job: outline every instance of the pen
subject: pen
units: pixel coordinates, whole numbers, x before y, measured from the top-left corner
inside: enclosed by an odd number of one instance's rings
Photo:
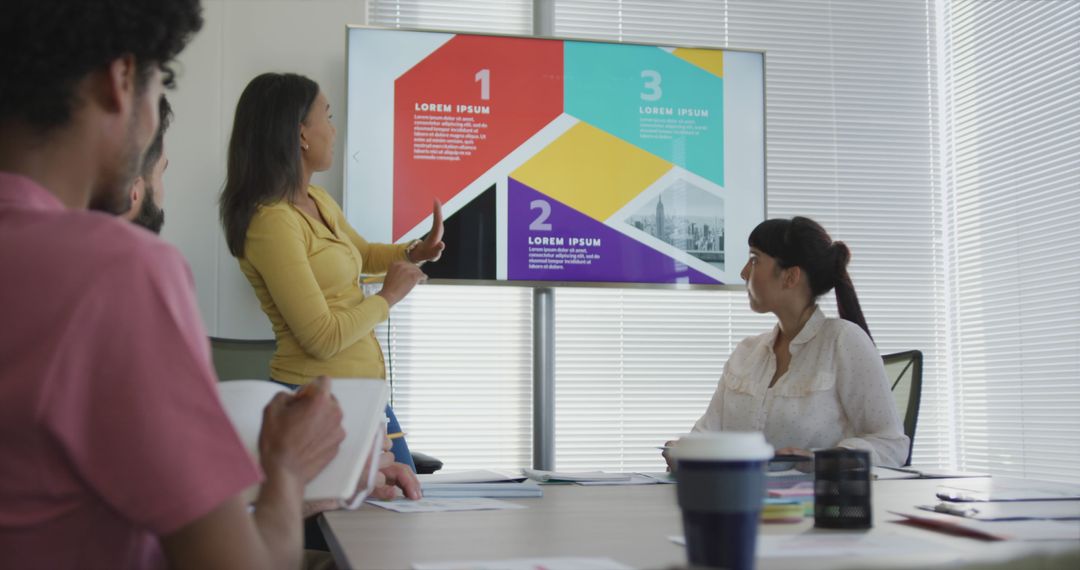
[[[396,433],[389,434],[388,433],[387,438],[393,440],[393,439],[397,439],[405,436],[406,434],[403,432],[394,432]]]

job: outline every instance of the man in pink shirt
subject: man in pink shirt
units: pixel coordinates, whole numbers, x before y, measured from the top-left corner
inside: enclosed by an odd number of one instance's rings
[[[279,395],[266,409],[260,443],[260,466],[254,465],[220,407],[204,329],[194,302],[192,277],[179,253],[146,230],[89,207],[115,213],[129,209],[127,190],[158,123],[158,101],[171,74],[166,67],[202,23],[198,0],[5,0],[0,25],[0,391],[0,568],[297,567],[301,550],[302,487],[332,459],[342,438],[341,414],[323,381],[298,396]],[[251,514],[240,493],[261,478],[263,483]]]

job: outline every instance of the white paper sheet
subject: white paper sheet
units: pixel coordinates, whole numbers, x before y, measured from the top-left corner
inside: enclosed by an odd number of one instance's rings
[[[436,499],[447,498],[537,498],[543,496],[543,491],[540,485],[534,481],[527,480],[520,482],[472,483],[436,483],[422,482],[422,492],[424,497]]]
[[[675,480],[671,472],[642,472],[636,474],[655,479],[658,483],[665,484],[674,484]]]
[[[539,569],[548,570],[632,570],[632,568],[609,558],[561,557],[546,557],[544,558],[531,558],[479,561],[426,562],[413,564],[413,570],[535,570]]]
[[[425,498],[418,500],[399,499],[391,501],[368,500],[368,503],[389,510],[401,513],[435,512],[518,509],[525,508],[525,506],[501,500],[484,498],[469,498],[431,499]]]
[[[757,558],[807,557],[814,556],[843,557],[872,557],[905,556],[913,552],[928,551],[939,548],[936,544],[895,533],[851,533],[830,531],[818,532],[812,530],[798,535],[758,535]]]
[[[919,473],[908,471],[904,471],[888,468],[873,466],[872,469],[872,475],[875,480],[915,479],[920,477]]]
[[[875,533],[871,535],[866,533],[820,532],[809,531],[804,533],[793,535],[758,535],[756,558],[810,557],[872,557],[902,555],[936,548],[935,544],[893,533]],[[685,546],[685,538],[681,536],[669,536],[672,542]]]
[[[567,482],[619,481],[626,481],[630,479],[630,475],[622,473],[608,473],[600,471],[582,472],[562,472],[525,468],[522,471],[524,475],[531,479],[542,482],[554,482],[558,481]]]
[[[577,485],[588,486],[604,486],[627,485],[644,485],[659,484],[660,480],[643,475],[634,473],[628,475],[627,479],[596,481],[580,481],[576,483]]]

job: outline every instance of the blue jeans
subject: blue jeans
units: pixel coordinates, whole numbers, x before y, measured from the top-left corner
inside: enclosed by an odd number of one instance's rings
[[[408,445],[404,436],[392,440],[392,446],[391,450],[395,457],[395,461],[406,465],[415,473],[416,469]],[[386,405],[386,414],[389,419],[389,423],[386,430],[388,434],[398,433],[403,431],[391,407],[392,406]]]

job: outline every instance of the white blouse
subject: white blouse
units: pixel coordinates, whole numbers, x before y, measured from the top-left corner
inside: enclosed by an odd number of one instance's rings
[[[906,461],[910,439],[903,433],[902,424],[891,393],[882,360],[868,335],[853,322],[827,317],[816,307],[814,314],[790,344],[791,357],[788,371],[769,387],[777,365],[773,348],[779,326],[767,333],[745,339],[739,344],[725,365],[722,377],[707,410],[694,426],[693,431],[761,431],[774,448],[793,447],[810,450],[833,447],[841,447],[868,450],[875,465],[900,466]]]

